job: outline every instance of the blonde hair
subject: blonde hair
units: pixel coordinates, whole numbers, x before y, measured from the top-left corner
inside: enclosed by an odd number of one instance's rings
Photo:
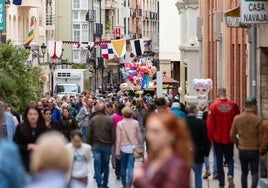
[[[68,173],[68,172],[71,168],[71,156],[66,147],[66,141],[63,137],[63,136],[58,133],[54,132],[50,132],[42,135],[37,141],[37,147],[33,152],[31,158],[31,162],[30,166],[31,170],[33,173],[37,173],[41,172],[45,170],[55,170],[64,172]]]
[[[122,109],[122,113],[125,118],[132,118],[133,114],[133,112],[131,108],[127,106]]]

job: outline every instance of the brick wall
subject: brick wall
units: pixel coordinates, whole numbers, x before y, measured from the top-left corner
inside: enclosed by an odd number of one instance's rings
[[[260,70],[260,93],[261,99],[260,103],[261,111],[261,116],[265,121],[268,120],[268,48],[261,48],[260,52],[260,65],[261,69]]]
[[[228,98],[237,102],[242,110],[244,106],[244,101],[246,97],[247,89],[247,78],[246,74],[247,62],[247,58],[246,54],[247,50],[247,44],[246,33],[244,29],[231,28],[227,28],[223,17],[222,31],[223,35],[222,34],[223,53],[224,55],[222,60],[224,69],[223,72],[224,85],[228,92]],[[200,4],[201,16],[207,16],[207,18],[202,18],[209,21],[203,23],[203,27],[208,27],[208,33],[203,33],[204,38],[203,39],[205,44],[204,47],[204,52],[203,56],[204,60],[204,64],[207,64],[207,70],[204,70],[206,75],[213,80],[214,84],[214,88],[210,94],[210,99],[215,99],[218,86],[217,79],[217,43],[215,38],[214,23],[214,17],[215,11],[220,10],[224,13],[226,11],[230,9],[234,8],[238,6],[240,1],[238,0],[229,1],[215,0],[210,0],[206,1],[202,0]],[[208,2],[207,6],[203,5]],[[206,10],[208,14],[204,13]],[[268,95],[267,98],[268,101]]]

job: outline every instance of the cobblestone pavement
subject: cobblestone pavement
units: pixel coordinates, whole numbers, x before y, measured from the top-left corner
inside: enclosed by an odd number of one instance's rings
[[[241,188],[240,178],[241,176],[241,171],[240,164],[238,159],[237,152],[235,152],[235,162],[234,179],[235,187],[237,188]],[[113,169],[110,167],[109,186],[109,188],[121,188],[121,181],[116,179],[116,177]],[[216,180],[212,180],[212,176],[210,176],[208,180],[204,180],[203,183],[203,188],[218,188],[218,181]],[[95,179],[93,179],[94,174],[93,165],[93,161],[90,165],[89,183],[88,188],[97,188],[97,186],[95,182]],[[268,188],[268,178],[264,178],[266,179],[260,179],[258,188]],[[213,167],[213,164],[212,157],[210,157],[210,166]],[[192,188],[194,184],[193,172],[192,173]],[[250,173],[249,172],[249,188],[251,184],[250,178],[251,178]],[[135,162],[137,163],[134,165],[138,166],[142,163],[138,162]],[[226,188],[228,184],[226,179],[226,181]],[[226,174],[227,172],[227,168],[225,168]]]

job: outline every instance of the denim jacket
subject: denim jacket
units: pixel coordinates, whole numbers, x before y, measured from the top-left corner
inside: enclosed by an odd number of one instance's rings
[[[11,113],[5,112],[5,122],[7,133],[7,139],[10,141],[14,140],[13,139],[14,134],[16,129],[15,121],[14,120],[13,115],[9,114]]]
[[[25,173],[19,153],[18,149],[15,144],[9,141],[5,140],[0,140],[0,188],[22,188],[24,187],[25,179]]]

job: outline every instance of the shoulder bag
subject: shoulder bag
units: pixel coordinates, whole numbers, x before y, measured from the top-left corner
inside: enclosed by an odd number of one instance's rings
[[[140,146],[135,146],[135,148],[133,148],[133,154],[135,159],[138,159],[143,157],[143,148]],[[124,124],[122,124],[123,129],[126,134],[127,138],[131,145],[133,145],[130,139],[126,130],[125,129]]]

